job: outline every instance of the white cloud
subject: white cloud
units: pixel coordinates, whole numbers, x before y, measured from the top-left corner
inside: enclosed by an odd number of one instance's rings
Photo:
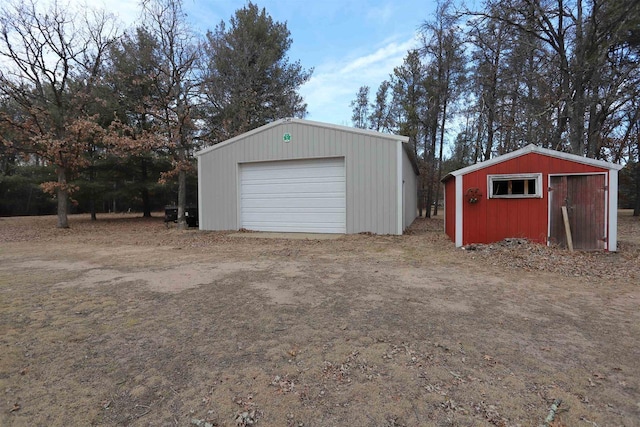
[[[349,104],[355,97],[360,86],[369,86],[374,94],[381,82],[389,77],[395,67],[401,65],[404,58],[409,50],[417,46],[417,37],[415,36],[410,39],[403,41],[387,40],[385,44],[374,50],[354,58],[322,64],[316,67],[313,77],[301,88],[301,92],[307,103],[310,119],[339,124],[348,124],[351,116],[351,110]]]
[[[347,74],[364,70],[366,70],[371,66],[391,60],[394,62],[399,57],[404,57],[409,49],[415,44],[414,38],[403,43],[392,42],[370,54],[357,58],[345,66],[340,72],[342,74]]]
[[[394,4],[390,3],[379,7],[371,7],[367,12],[366,19],[380,25],[388,23],[395,13]]]

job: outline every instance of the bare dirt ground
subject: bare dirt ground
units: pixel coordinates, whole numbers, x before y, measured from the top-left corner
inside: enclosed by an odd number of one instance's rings
[[[640,426],[640,221],[627,211],[620,214],[618,253],[573,253],[517,241],[459,250],[443,235],[441,219],[418,219],[406,236],[353,235],[334,240],[304,240],[233,238],[230,234],[166,228],[161,218],[143,219],[128,215],[103,215],[94,223],[85,216],[70,217],[71,229],[56,230],[54,217],[0,218],[0,426],[132,425],[137,426],[376,426],[461,425],[536,426],[543,423],[555,399],[562,399],[553,426]]]

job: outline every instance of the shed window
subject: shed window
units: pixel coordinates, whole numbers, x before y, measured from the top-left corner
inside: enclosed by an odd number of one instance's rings
[[[542,184],[542,174],[520,174],[516,175],[488,175],[488,192],[490,198],[541,198],[542,194],[541,190]]]

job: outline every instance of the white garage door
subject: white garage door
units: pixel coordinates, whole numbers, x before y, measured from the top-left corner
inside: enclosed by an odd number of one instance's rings
[[[326,159],[300,160],[244,164],[240,166],[240,193],[241,227],[250,230],[292,232],[346,233],[346,199],[344,158]]]

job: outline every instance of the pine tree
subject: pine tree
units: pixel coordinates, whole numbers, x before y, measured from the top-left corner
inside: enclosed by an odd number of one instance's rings
[[[290,62],[287,53],[292,43],[290,33],[285,23],[276,22],[267,13],[265,9],[260,10],[255,4],[249,2],[246,6],[238,10],[230,20],[229,27],[222,21],[212,32],[208,32],[203,48],[204,56],[203,66],[205,81],[203,93],[207,101],[207,106],[203,109],[209,130],[207,137],[210,142],[215,144],[278,119],[286,117],[304,117],[306,113],[306,105],[297,90],[310,78],[312,70],[304,70],[298,61]]]

